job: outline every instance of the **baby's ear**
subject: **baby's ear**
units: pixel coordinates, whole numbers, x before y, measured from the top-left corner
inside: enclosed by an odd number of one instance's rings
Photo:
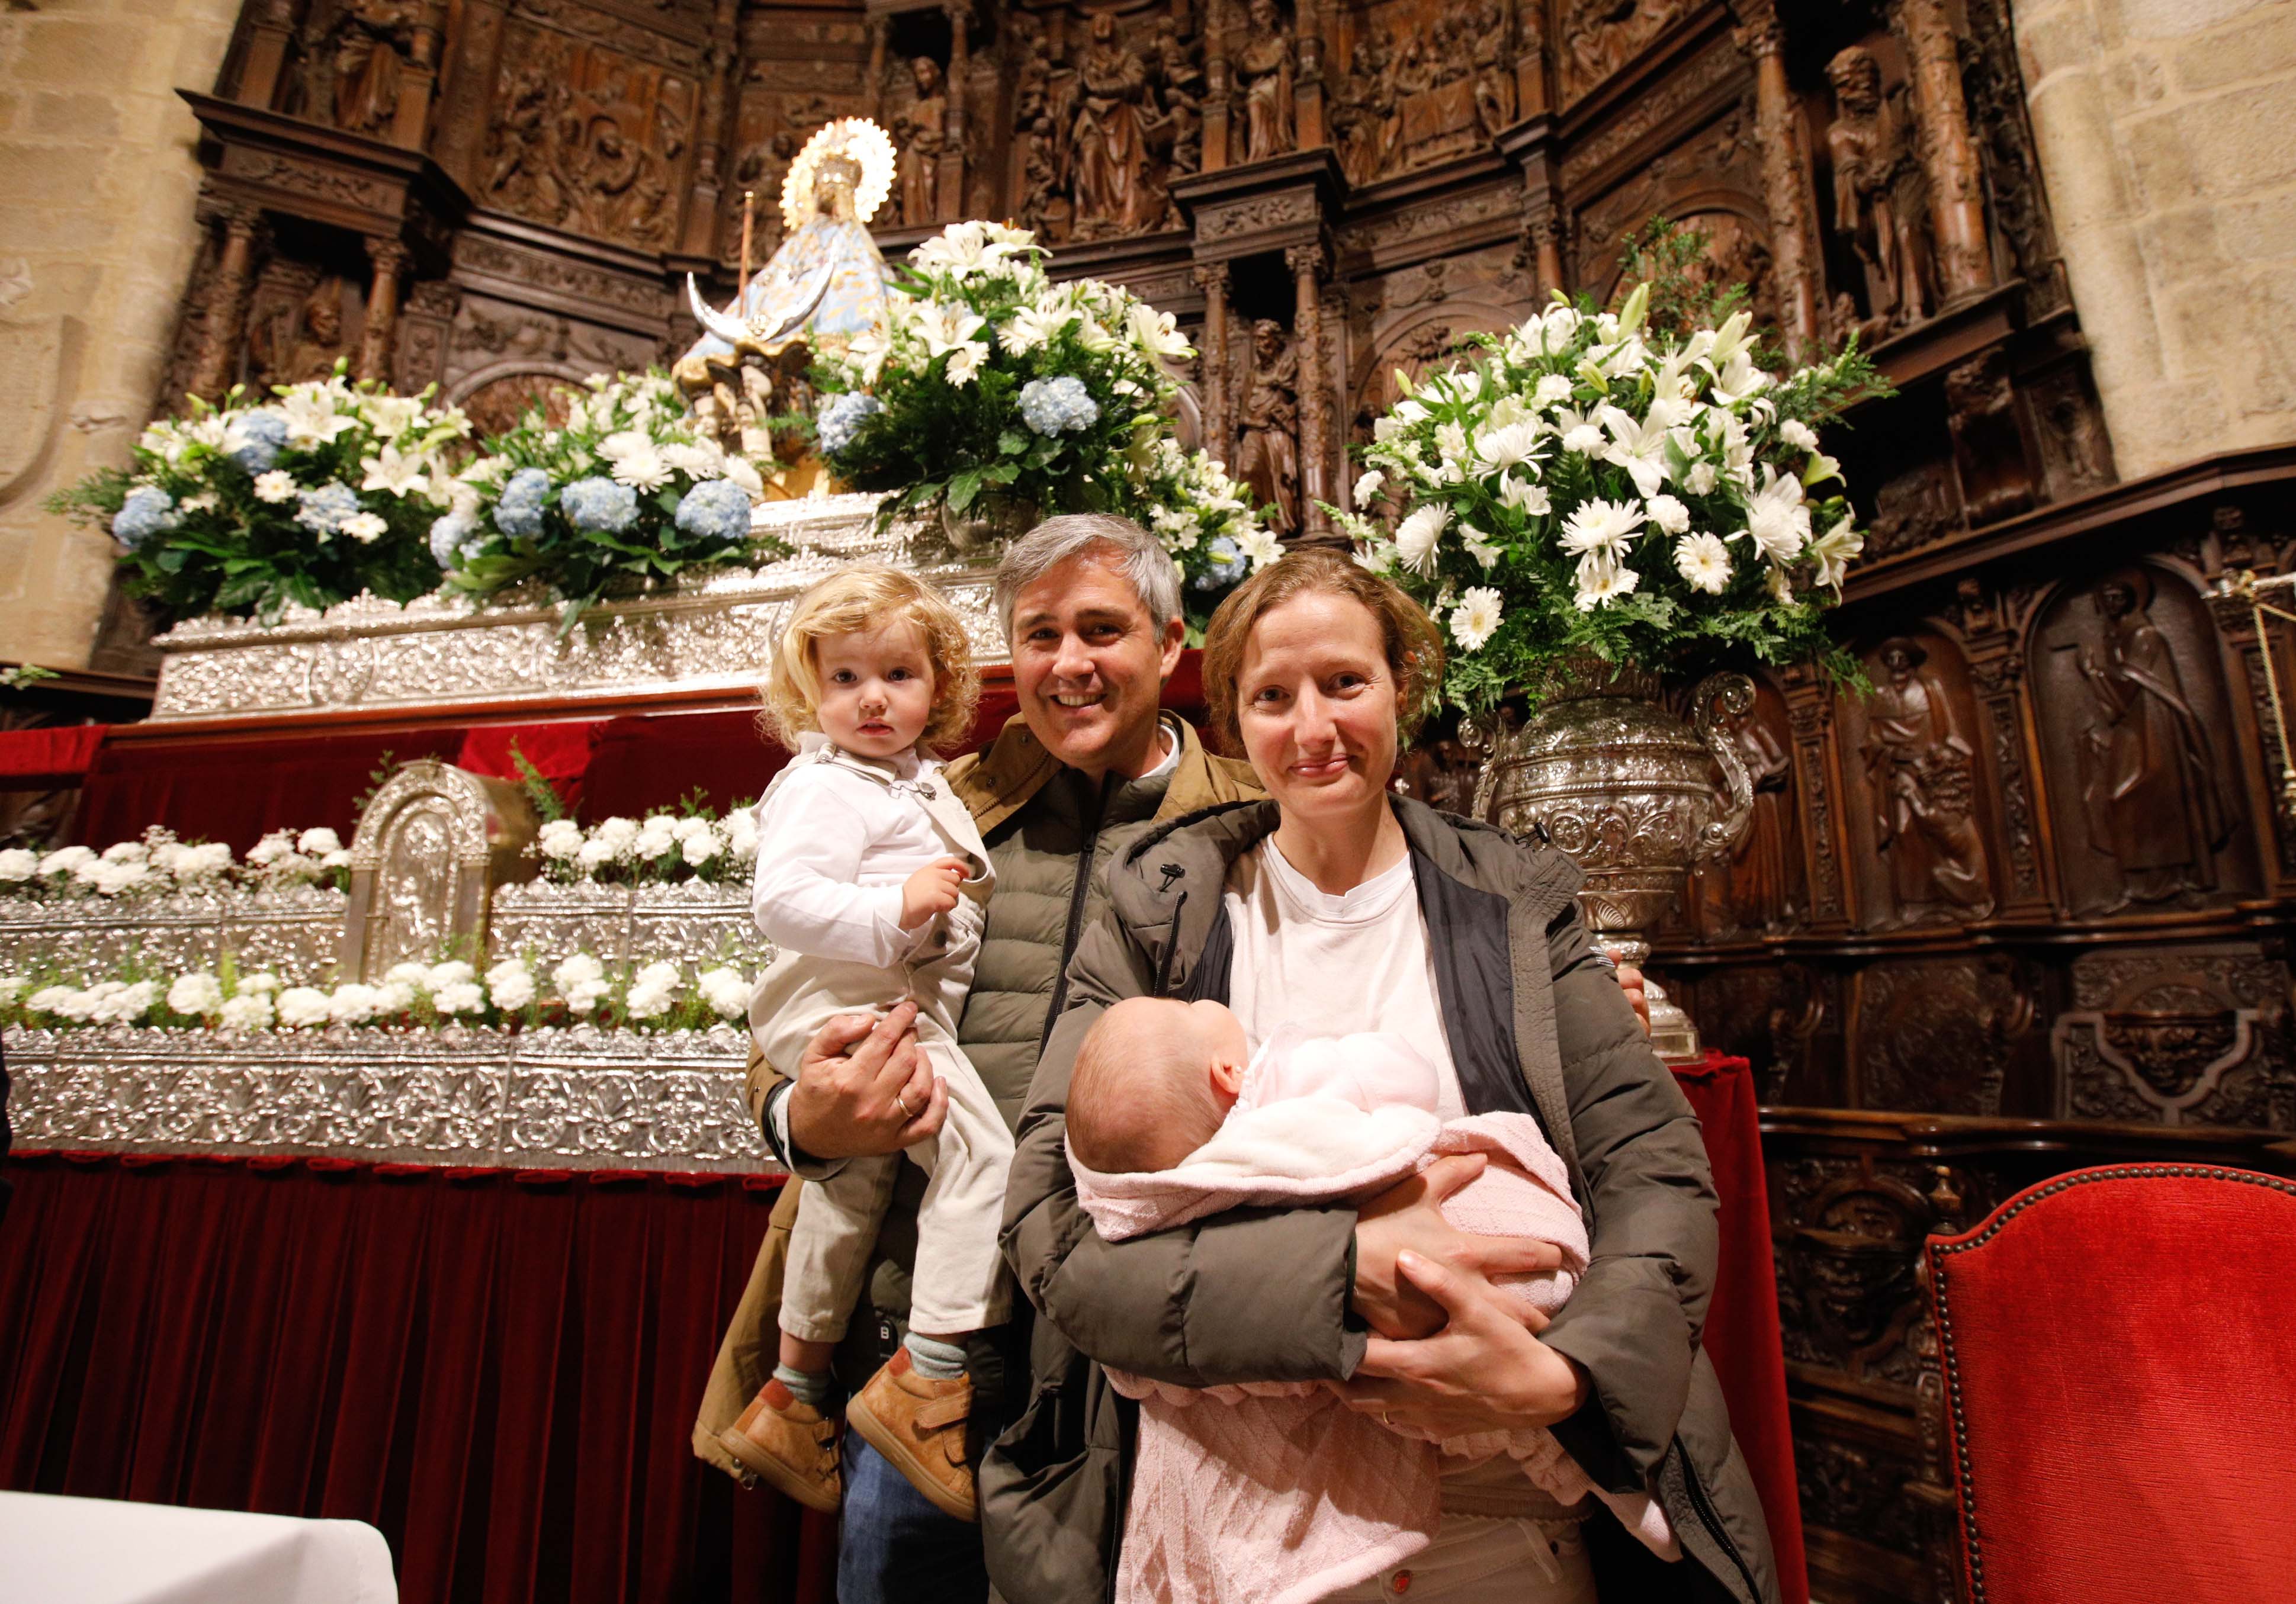
[[[1232,1103],[1239,1097],[1245,1069],[1245,1065],[1225,1058],[1214,1058],[1209,1068],[1210,1078],[1216,1095],[1225,1103]]]

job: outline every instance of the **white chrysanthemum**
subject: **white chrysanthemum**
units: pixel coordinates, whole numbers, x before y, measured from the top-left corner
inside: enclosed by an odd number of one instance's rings
[[[282,991],[275,1001],[278,1020],[286,1029],[302,1028],[326,1024],[331,1019],[331,1000],[327,993],[308,986],[293,986]]]
[[[1577,589],[1573,603],[1579,611],[1589,611],[1633,592],[1638,585],[1639,574],[1603,552],[1591,551],[1580,559],[1575,576]]]
[[[657,490],[669,482],[674,471],[660,452],[650,447],[644,452],[629,454],[611,462],[610,472],[616,482],[641,490]]]
[[[281,988],[282,983],[276,975],[267,970],[259,970],[242,977],[236,988],[238,994],[268,994],[277,993]]]
[[[1575,382],[1567,375],[1547,372],[1539,378],[1533,389],[1532,398],[1534,405],[1543,410],[1551,408],[1569,401],[1575,392]]]
[[[973,341],[955,348],[950,356],[945,372],[946,381],[954,387],[962,387],[976,377],[989,354],[986,342]]]
[[[485,1005],[485,994],[478,985],[470,981],[462,981],[435,987],[431,995],[431,1005],[440,1016],[448,1018],[481,1011]]]
[[[1588,456],[1599,456],[1607,449],[1609,442],[1600,424],[1591,417],[1584,416],[1569,408],[1558,408],[1554,423],[1564,451]]]
[[[531,1003],[537,994],[537,985],[531,971],[521,959],[512,958],[502,961],[487,970],[484,978],[489,1000],[495,1008],[506,1011],[523,1010]]]
[[[1675,562],[1680,576],[1694,589],[1711,594],[1720,594],[1726,587],[1732,574],[1732,566],[1726,544],[1711,533],[1702,532],[1685,535],[1675,545]]]
[[[596,839],[593,839],[582,843],[574,860],[578,869],[588,874],[594,874],[598,870],[617,861],[619,855],[611,843]]]
[[[1446,421],[1436,428],[1433,434],[1433,443],[1439,460],[1447,466],[1457,466],[1468,454],[1467,438],[1463,425],[1456,421]]]
[[[1711,495],[1718,480],[1718,471],[1711,462],[1702,460],[1693,463],[1685,479],[1685,486],[1693,495]]]
[[[32,879],[38,871],[39,855],[37,852],[24,848],[0,849],[0,883],[22,883]]]
[[[1430,574],[1434,569],[1436,546],[1449,518],[1448,509],[1439,503],[1425,503],[1417,507],[1401,521],[1396,531],[1395,543],[1398,560],[1415,571]]]
[[[610,816],[594,828],[592,834],[594,839],[604,843],[610,850],[619,855],[627,853],[640,833],[640,826],[636,821],[621,816]]]
[[[558,819],[544,823],[537,833],[537,848],[543,856],[556,862],[571,862],[579,853],[584,844],[582,828],[572,820]]]
[[[275,1012],[269,996],[266,994],[243,992],[222,1002],[219,1012],[221,1025],[226,1030],[249,1031],[270,1028],[275,1022]]]
[[[384,977],[386,983],[405,985],[417,988],[427,988],[430,982],[430,966],[416,961],[406,961],[390,967]]]
[[[1583,503],[1565,519],[1560,539],[1565,551],[1582,557],[1592,554],[1617,557],[1641,528],[1643,514],[1632,502],[1613,502],[1595,497]]]
[[[1385,476],[1380,470],[1373,469],[1361,475],[1353,486],[1350,498],[1353,504],[1358,507],[1365,505],[1379,495],[1385,483]]]
[[[253,493],[258,500],[273,505],[295,500],[297,488],[292,476],[284,470],[272,470],[256,476],[253,484]]]
[[[674,443],[661,446],[660,458],[671,468],[698,480],[709,480],[724,476],[726,460],[724,452],[713,440],[694,444]]]
[[[707,827],[708,822],[702,821],[706,828],[701,831],[686,835],[681,842],[680,852],[685,863],[698,870],[721,855],[722,845],[715,831]]]
[[[445,962],[430,967],[422,982],[429,989],[437,990],[451,986],[469,983],[476,978],[475,967],[467,962],[456,960]]]
[[[337,987],[329,1002],[329,1017],[333,1023],[359,1024],[369,1022],[386,1011],[386,999],[382,989],[357,983],[347,983]]]
[[[215,975],[206,970],[193,970],[178,977],[169,986],[166,995],[167,1007],[171,1011],[183,1015],[203,1016],[217,1012],[222,1007],[224,997],[220,983]]]
[[[295,850],[307,855],[322,855],[341,849],[341,842],[337,833],[331,828],[322,826],[306,830],[298,836],[295,842]]]
[[[1536,472],[1535,454],[1539,437],[1538,425],[1526,421],[1482,430],[1475,440],[1475,454],[1483,474],[1498,473],[1521,466],[1529,466]]]
[[[1500,625],[1504,610],[1500,592],[1489,586],[1474,586],[1463,593],[1447,622],[1454,639],[1463,651],[1476,651],[1495,634]]]
[[[1816,451],[1819,443],[1817,435],[1807,423],[1796,419],[1787,419],[1779,423],[1777,431],[1780,440],[1787,446],[1807,452]]]
[[[373,511],[363,511],[345,518],[337,528],[362,544],[370,544],[389,532],[389,525],[386,520]]]
[[[1662,532],[1674,535],[1684,534],[1688,528],[1692,518],[1687,506],[1678,499],[1669,495],[1661,494],[1646,499],[1645,508],[1649,522]]]
[[[712,1011],[726,1019],[737,1018],[748,1011],[750,986],[749,981],[735,970],[721,966],[702,972],[696,978],[697,987]]]

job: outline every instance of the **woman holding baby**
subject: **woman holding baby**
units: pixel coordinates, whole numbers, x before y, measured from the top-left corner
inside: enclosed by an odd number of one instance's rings
[[[1031,1406],[980,1467],[983,1530],[998,1592],[1030,1604],[1104,1599],[1302,1604],[1312,1599],[1499,1601],[1775,1599],[1762,1515],[1698,1338],[1716,1264],[1715,1199],[1697,1125],[1577,913],[1578,869],[1562,855],[1392,795],[1388,783],[1443,671],[1440,636],[1424,612],[1391,584],[1332,553],[1301,552],[1264,569],[1219,608],[1206,639],[1203,676],[1216,732],[1249,758],[1269,798],[1204,811],[1146,837],[1111,876],[1111,913],[1080,945],[1033,1085],[1007,1192],[1004,1253],[1036,1316]],[[1414,1175],[1359,1187],[1357,1109],[1438,1140]],[[1275,1086],[1324,1094],[1308,1144],[1245,1141],[1242,1115],[1302,1128],[1271,1099]],[[1489,1168],[1549,1192],[1546,1213],[1462,1209]],[[1248,1544],[1205,1537],[1239,1497],[1268,1512]],[[1137,998],[1174,999],[1187,1010],[1133,1005],[1095,1035],[1111,1008]],[[1177,1462],[1162,1451],[1177,1429],[1195,1458]],[[1479,1144],[1458,1133],[1504,1126],[1515,1135]]]

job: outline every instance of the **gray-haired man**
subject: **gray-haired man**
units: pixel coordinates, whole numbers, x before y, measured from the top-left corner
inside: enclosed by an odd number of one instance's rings
[[[972,812],[997,872],[973,986],[957,1038],[1008,1118],[1017,1121],[1076,940],[1103,910],[1104,868],[1124,843],[1156,820],[1259,794],[1247,765],[1208,755],[1185,722],[1158,711],[1162,687],[1178,664],[1184,637],[1177,570],[1152,536],[1129,520],[1100,514],[1050,519],[1009,548],[997,571],[996,597],[1012,649],[1019,712],[986,751],[951,765],[948,782]],[[821,1177],[849,1158],[898,1151],[938,1132],[946,1095],[915,1046],[906,1004],[880,1021],[859,1016],[824,1029],[794,1070],[752,1062],[750,1101],[770,1142],[795,1175]],[[988,1591],[978,1527],[943,1514],[867,1445],[849,1436],[844,1448],[840,1604],[982,1600]],[[788,1188],[713,1374],[693,1437],[698,1454],[738,1475],[742,1435],[812,1433],[824,1453],[834,1452],[835,1423],[819,1412],[783,1404],[769,1380],[785,1232],[802,1189]],[[855,1386],[890,1357],[906,1314],[920,1171],[905,1167],[837,1368]],[[986,1341],[970,1354],[975,1442],[917,1444],[977,1466],[981,1436],[1008,1419],[1005,1364],[1022,1363],[1012,1342]]]

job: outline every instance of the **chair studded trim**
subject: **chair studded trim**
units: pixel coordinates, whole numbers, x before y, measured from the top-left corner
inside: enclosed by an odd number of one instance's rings
[[[1968,1604],[1989,1604],[1984,1573],[1984,1548],[1953,1315],[1951,1260],[1991,1242],[2015,1218],[2039,1203],[2080,1187],[2132,1180],[2196,1180],[2259,1188],[2296,1199],[2296,1182],[2252,1172],[2203,1165],[2128,1164],[2080,1170],[2037,1184],[2004,1203],[1978,1227],[1959,1238],[1930,1238],[1924,1254],[1950,1432],[1956,1490],[1964,1539],[1964,1568]]]

